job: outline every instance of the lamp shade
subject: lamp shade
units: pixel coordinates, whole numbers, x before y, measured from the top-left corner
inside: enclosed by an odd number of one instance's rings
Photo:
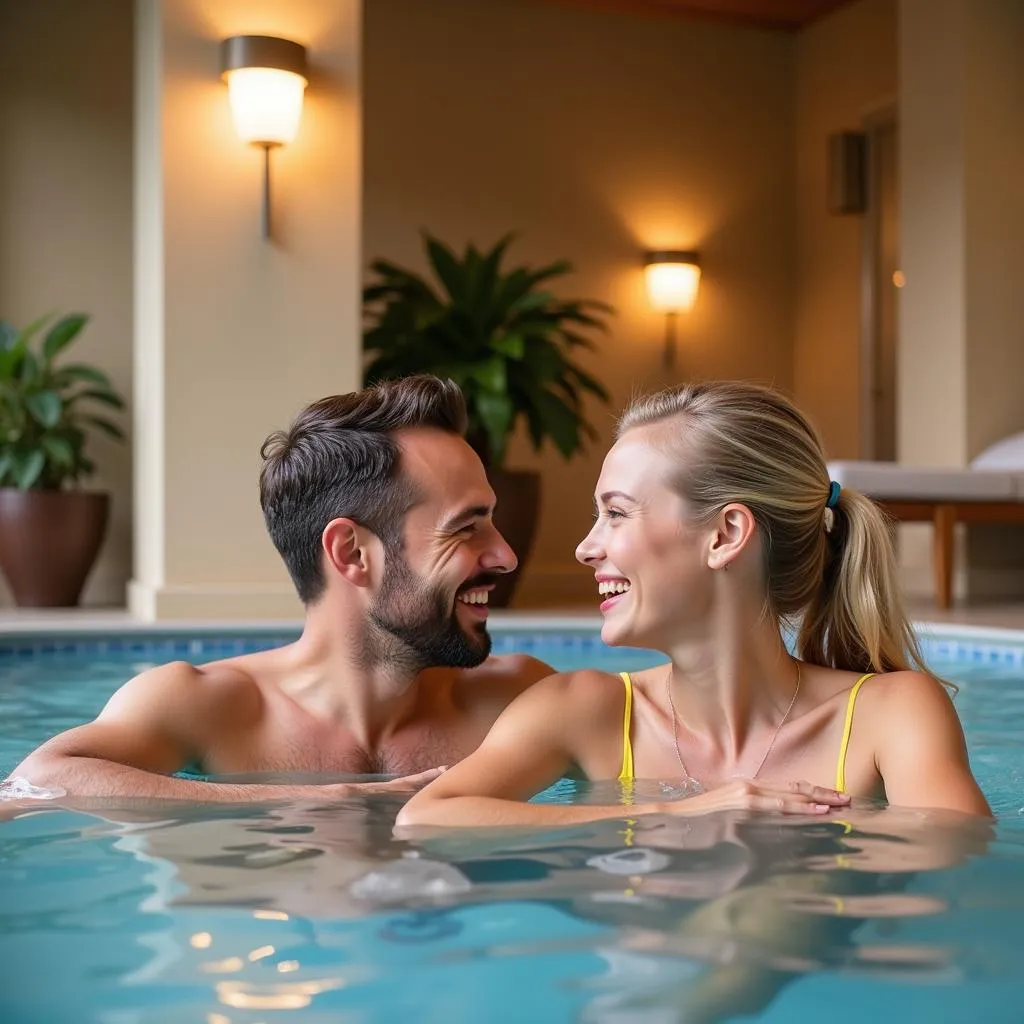
[[[681,312],[689,310],[695,302],[701,274],[699,259],[696,253],[687,251],[656,251],[647,253],[645,259],[645,274],[649,300],[655,309],[665,312]]]
[[[305,48],[288,40],[262,36],[235,36],[222,43],[222,73],[228,84],[230,105],[236,130],[243,141],[264,146],[282,145],[293,141],[298,132],[307,78]]]

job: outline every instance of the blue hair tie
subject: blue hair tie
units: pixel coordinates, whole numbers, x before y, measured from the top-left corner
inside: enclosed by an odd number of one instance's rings
[[[825,507],[829,509],[834,509],[838,504],[841,489],[841,485],[836,481],[832,480],[830,483],[829,495]]]

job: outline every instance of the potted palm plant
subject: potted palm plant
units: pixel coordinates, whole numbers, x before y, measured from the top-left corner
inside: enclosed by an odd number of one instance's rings
[[[95,472],[95,466],[85,453],[90,431],[97,430],[123,441],[121,427],[97,412],[104,407],[120,411],[125,404],[103,371],[82,363],[65,363],[59,358],[89,320],[85,314],[72,314],[59,319],[39,338],[50,317],[45,317],[20,330],[0,320],[0,567],[19,606],[54,607],[76,605],[105,535],[109,512],[109,494],[81,489],[80,482]]]
[[[483,461],[498,499],[495,521],[524,565],[535,537],[540,495],[540,478],[537,472],[508,470],[504,465],[509,439],[522,421],[536,451],[549,440],[565,459],[572,458],[596,432],[585,416],[584,400],[587,394],[606,404],[610,398],[604,387],[572,359],[573,349],[594,349],[594,342],[583,332],[607,329],[602,316],[612,313],[611,307],[595,300],[562,300],[544,288],[547,283],[573,270],[565,260],[538,268],[501,266],[512,236],[506,236],[487,252],[468,244],[461,256],[435,237],[425,233],[423,246],[437,284],[383,259],[370,264],[375,277],[364,289],[364,349],[370,358],[366,371],[366,383],[424,372],[455,381],[465,394],[469,417],[468,440]],[[501,607],[510,600],[518,574],[509,574],[494,591],[490,602]]]

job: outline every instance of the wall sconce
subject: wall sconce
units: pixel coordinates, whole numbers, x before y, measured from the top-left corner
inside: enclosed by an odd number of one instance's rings
[[[261,233],[263,238],[270,238],[270,150],[293,141],[298,131],[305,87],[308,83],[305,47],[286,39],[264,36],[234,36],[221,43],[222,78],[227,82],[235,129],[243,141],[261,147],[264,153],[263,193],[261,215]]]
[[[690,251],[651,251],[645,255],[645,275],[649,298],[653,308],[666,313],[666,327],[664,365],[668,367],[674,366],[676,345],[676,324],[678,313],[690,311],[696,299],[701,272],[698,253]]]

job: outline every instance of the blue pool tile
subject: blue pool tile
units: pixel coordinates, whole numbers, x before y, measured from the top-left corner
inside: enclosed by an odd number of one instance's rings
[[[297,633],[263,632],[187,635],[104,635],[68,638],[52,635],[0,638],[0,662],[56,659],[129,658],[160,663],[177,659],[200,661],[274,648],[295,641]],[[607,658],[614,652],[601,641],[599,632],[574,629],[564,631],[499,629],[493,632],[493,651],[498,654],[523,652],[550,658],[566,657],[575,661]],[[929,635],[921,638],[921,649],[927,661],[940,669],[952,662],[984,666],[1024,666],[1024,640],[1009,639],[1001,642]],[[613,656],[627,662],[630,657],[650,658],[651,652],[616,649]]]

